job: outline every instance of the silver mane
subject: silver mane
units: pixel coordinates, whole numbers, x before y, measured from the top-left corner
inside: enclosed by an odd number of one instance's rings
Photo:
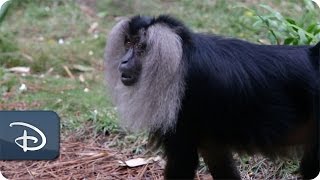
[[[184,77],[185,67],[182,60],[182,52],[183,54],[181,39],[177,34],[164,24],[159,23],[151,26],[147,29],[147,51],[142,61],[142,71],[138,82],[132,86],[126,86],[122,84],[118,68],[121,57],[125,54],[124,39],[129,27],[129,19],[124,19],[115,25],[112,29],[108,37],[107,45],[105,51],[105,56],[106,78],[108,88],[114,104],[116,105],[120,119],[120,123],[123,127],[132,131],[154,131],[159,130],[164,133],[171,130],[175,127],[177,120],[179,111],[181,107],[181,101],[184,95],[185,87]]]

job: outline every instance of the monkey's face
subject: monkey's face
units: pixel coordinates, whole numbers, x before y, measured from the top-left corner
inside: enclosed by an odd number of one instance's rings
[[[132,130],[152,130],[160,129],[164,132],[174,127],[180,107],[181,100],[184,94],[184,74],[186,67],[182,60],[182,55],[183,51],[181,37],[175,32],[177,31],[161,20],[157,21],[154,17],[140,16],[136,16],[131,18],[125,18],[116,24],[112,29],[108,37],[105,53],[105,59],[106,81],[113,101],[117,107],[120,117],[123,126]]]
[[[124,39],[125,54],[124,55],[121,59],[121,60],[120,64],[118,68],[121,74],[121,80],[124,85],[129,86],[134,85],[138,80],[141,73],[142,65],[142,60],[146,50],[146,31],[142,28],[138,33],[137,35],[133,35],[127,34]]]

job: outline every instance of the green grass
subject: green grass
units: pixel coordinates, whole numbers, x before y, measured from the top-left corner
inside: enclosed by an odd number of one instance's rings
[[[115,119],[115,115],[109,116],[113,108],[107,97],[104,85],[102,68],[103,62],[103,53],[105,42],[106,29],[102,24],[103,20],[91,18],[84,14],[79,7],[74,1],[48,1],[14,1],[10,8],[8,13],[0,28],[0,64],[3,68],[1,69],[3,73],[0,77],[1,92],[19,92],[17,90],[22,83],[35,88],[22,93],[16,93],[14,98],[7,99],[3,102],[8,104],[12,103],[23,102],[30,104],[35,101],[40,103],[38,109],[55,110],[62,118],[62,124],[63,130],[78,130],[82,128],[85,121],[94,120],[96,125],[96,130],[111,130],[116,128]],[[15,67],[18,66],[27,66],[31,68],[31,74],[25,77],[8,73],[5,73],[5,68]],[[64,66],[69,67],[76,79],[82,74],[85,78],[86,82],[70,79],[67,75]],[[75,65],[81,65],[85,67],[93,67],[95,71],[85,72],[80,72],[72,67]],[[91,24],[98,21],[99,23],[99,29],[94,33],[88,33]],[[90,92],[84,92],[84,88],[88,88]],[[96,110],[99,114],[92,114]],[[63,44],[58,42],[63,40]]]
[[[31,109],[42,110],[53,110],[57,112],[62,119],[62,124],[63,130],[68,130],[75,131],[80,130],[87,121],[95,122],[97,131],[111,131],[116,130],[116,118],[114,109],[108,99],[104,86],[95,82],[82,83],[78,81],[63,77],[56,76],[54,77],[46,76],[42,77],[36,76],[31,76],[21,77],[20,75],[10,74],[6,74],[2,76],[3,81],[0,89],[0,92],[4,93],[9,91],[15,94],[8,99],[0,100],[0,104],[17,104],[22,102],[30,106]],[[26,84],[27,90],[22,92],[18,89],[22,84]],[[31,105],[35,103],[37,103],[36,108]]]

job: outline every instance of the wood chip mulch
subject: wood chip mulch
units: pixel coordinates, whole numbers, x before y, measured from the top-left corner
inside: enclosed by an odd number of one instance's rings
[[[103,147],[104,143],[98,142],[98,139],[81,141],[71,138],[61,141],[60,156],[57,160],[51,161],[0,161],[0,171],[7,179],[42,179],[109,179],[162,179],[163,167],[157,162],[133,168],[120,166],[119,160],[129,160],[126,158],[133,157],[129,154],[124,154],[120,151],[111,148]]]

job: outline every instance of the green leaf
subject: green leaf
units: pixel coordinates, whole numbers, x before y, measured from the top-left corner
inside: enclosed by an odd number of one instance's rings
[[[288,39],[287,37],[284,41],[284,44],[287,45],[288,45],[292,44],[295,39],[296,38],[290,37]]]
[[[313,40],[312,38],[307,38],[308,40],[307,39],[307,44],[311,44]]]
[[[283,21],[284,18],[283,17],[280,13],[276,11],[269,6],[268,5],[260,4],[260,8],[261,7],[267,10],[272,13],[272,15],[278,19],[278,20]]]
[[[302,28],[296,25],[291,24],[287,23],[288,26],[298,29],[298,34],[300,30],[301,31],[306,35],[313,38],[314,36],[314,35],[306,31]]]
[[[307,40],[306,35],[304,30],[300,29],[299,28],[298,33],[300,38],[299,41],[300,44],[306,44]]]
[[[292,45],[298,45],[299,43],[298,39],[294,39],[294,42],[293,40]]]
[[[310,33],[312,33],[317,26],[316,22],[315,24],[312,24],[307,27],[306,31]]]
[[[286,21],[291,24],[296,25],[296,23],[293,19],[289,18],[286,18]]]
[[[255,27],[260,26],[263,22],[261,20],[257,20],[255,23],[254,22],[252,26]]]

